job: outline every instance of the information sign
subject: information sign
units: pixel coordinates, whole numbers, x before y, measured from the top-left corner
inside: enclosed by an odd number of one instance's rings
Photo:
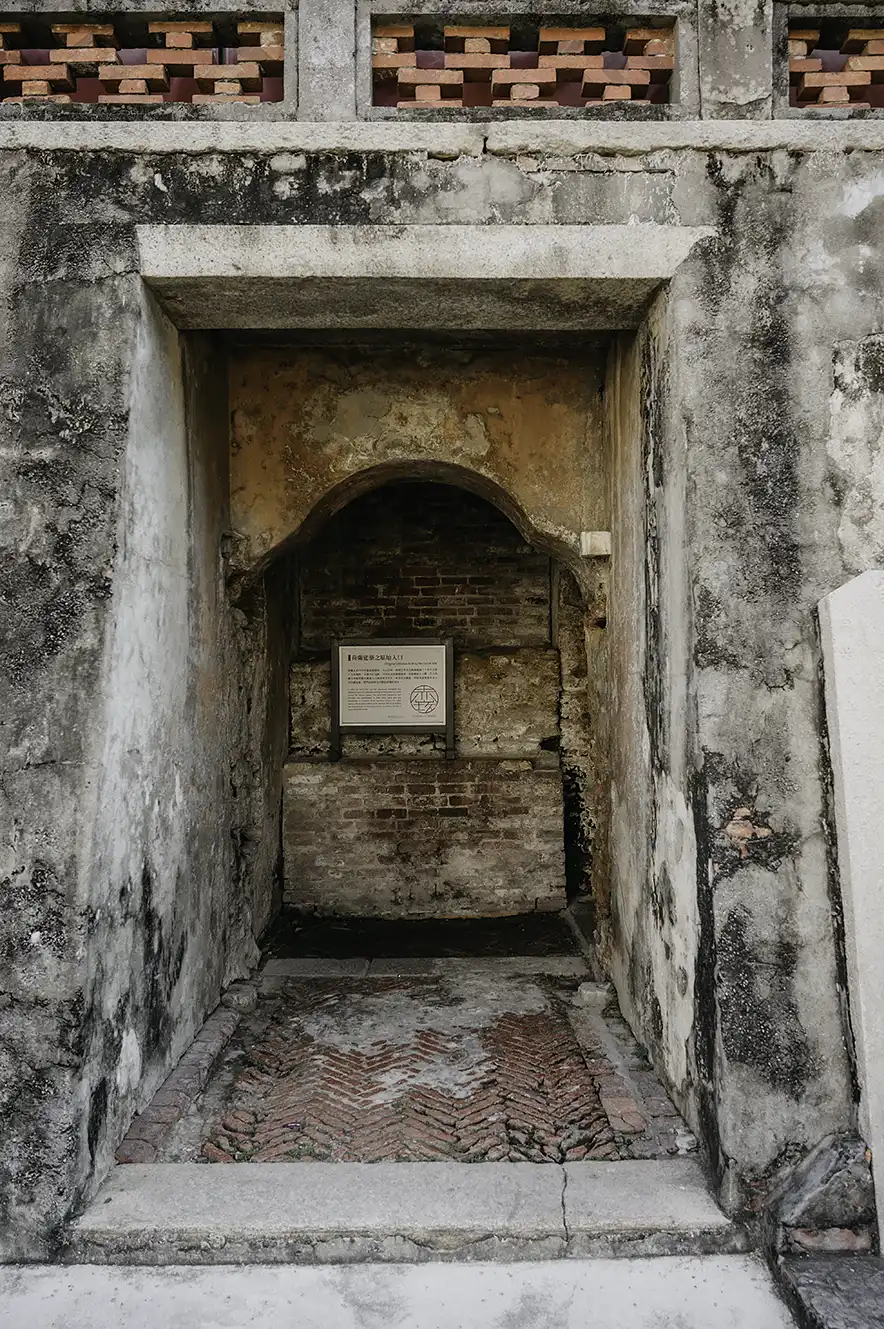
[[[332,648],[332,757],[340,756],[340,733],[443,732],[447,735],[446,747],[453,755],[453,645],[450,639],[442,641],[376,639],[335,642]]]

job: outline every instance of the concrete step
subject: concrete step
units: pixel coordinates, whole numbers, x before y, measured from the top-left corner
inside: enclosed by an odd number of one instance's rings
[[[272,957],[265,962],[259,973],[259,979],[266,985],[289,979],[351,977],[357,978],[422,977],[448,977],[473,976],[508,977],[530,975],[546,975],[556,977],[589,977],[588,963],[581,955],[556,956],[499,956],[486,958],[460,957],[410,957],[377,959],[353,958]],[[608,985],[598,984],[600,993],[609,997],[611,990]]]
[[[536,1164],[391,1163],[156,1164],[118,1166],[68,1233],[65,1258],[70,1262],[151,1264],[416,1262],[434,1260],[556,1259],[560,1257],[729,1253],[746,1250],[745,1234],[728,1220],[709,1195],[701,1169],[695,1159],[604,1163]]]
[[[482,1329],[675,1329],[794,1329],[794,1322],[774,1290],[762,1261],[745,1255],[648,1259],[492,1264],[302,1268],[271,1266],[184,1268],[31,1267],[0,1270],[0,1329],[214,1329],[267,1329]]]

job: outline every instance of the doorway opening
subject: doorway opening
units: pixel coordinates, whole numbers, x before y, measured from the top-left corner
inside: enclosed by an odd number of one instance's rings
[[[295,634],[292,646],[290,755],[284,771],[283,818],[284,903],[297,909],[318,914],[396,919],[474,917],[561,910],[585,885],[574,874],[580,854],[566,851],[566,835],[580,815],[566,819],[563,765],[569,770],[571,798],[580,797],[574,772],[587,746],[581,707],[564,707],[561,638],[576,635],[577,589],[549,554],[532,546],[490,501],[452,485],[415,479],[388,483],[356,498],[335,514],[297,556]],[[341,762],[330,762],[330,649],[334,639],[447,639],[454,641],[455,760],[447,762],[443,734],[345,734]]]
[[[157,1161],[570,1161],[661,1157],[675,1153],[681,1123],[623,1018],[592,947],[595,920],[610,917],[607,567],[580,558],[581,533],[611,524],[602,357],[493,346],[374,347],[249,345],[229,349],[231,573],[248,742],[239,802],[245,826],[280,827],[278,893],[262,895],[272,913],[259,968],[224,996],[243,1015],[206,1087],[174,1124],[165,1120],[179,1067],[159,1095],[162,1121],[141,1121],[117,1158],[144,1162],[146,1129]],[[333,760],[331,646],[335,640],[454,640],[454,758],[440,733],[344,733],[340,760]],[[266,872],[268,836],[237,838],[244,893]]]

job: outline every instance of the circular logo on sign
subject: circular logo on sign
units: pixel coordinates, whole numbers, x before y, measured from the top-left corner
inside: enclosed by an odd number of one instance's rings
[[[430,685],[419,685],[413,689],[410,695],[410,704],[416,712],[426,715],[435,711],[439,703],[439,693]]]

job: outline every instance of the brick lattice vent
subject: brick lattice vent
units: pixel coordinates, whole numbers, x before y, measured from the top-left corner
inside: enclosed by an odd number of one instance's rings
[[[670,101],[670,84],[675,62],[675,32],[673,26],[544,26],[527,21],[509,26],[445,25],[426,19],[399,23],[379,22],[373,27],[372,50],[374,105],[409,110],[484,107],[582,107],[620,102],[663,103]]]
[[[843,21],[822,21],[811,24],[804,21],[789,25],[788,45],[790,105],[802,108],[833,108],[846,107],[857,110],[884,107],[884,24],[878,27],[854,27]]]
[[[283,97],[283,29],[280,15],[256,15],[240,20],[224,16],[174,21],[159,15],[101,16],[101,21],[56,21],[50,16],[22,16],[0,23],[0,98],[3,102],[46,101],[57,103],[144,104],[176,103],[213,104],[274,102]]]

